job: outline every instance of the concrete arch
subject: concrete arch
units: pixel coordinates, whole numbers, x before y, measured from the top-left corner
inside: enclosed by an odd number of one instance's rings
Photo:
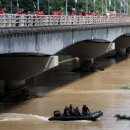
[[[128,33],[129,31],[129,27],[122,27],[121,25],[121,27],[99,28],[93,28],[85,30],[82,29],[78,30],[74,30],[64,31],[62,30],[57,32],[53,32],[46,34],[45,33],[46,37],[44,39],[44,35],[39,35],[38,38],[39,39],[38,43],[40,43],[39,46],[39,52],[44,52],[44,54],[54,55],[63,50],[66,48],[70,48],[72,45],[75,46],[77,45],[77,43],[83,43],[80,41],[91,41],[91,43],[95,43],[99,45],[99,43],[105,45],[103,44],[107,44],[109,49],[110,45],[115,41],[116,38]],[[49,42],[46,40],[49,39]],[[46,46],[47,48],[43,48]],[[74,45],[75,43],[76,45]],[[43,46],[44,44],[45,46]]]
[[[91,41],[83,41],[85,42],[76,43],[67,47],[58,53],[59,54],[66,54],[71,55],[75,57],[86,58],[91,59],[89,58],[94,58],[105,53],[110,51],[114,49],[115,49],[115,45],[114,43],[110,43],[106,42],[107,43],[102,43],[98,42],[98,43]]]

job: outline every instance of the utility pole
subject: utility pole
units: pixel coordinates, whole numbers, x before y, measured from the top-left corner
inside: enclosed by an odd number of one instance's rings
[[[114,1],[114,10],[116,14],[116,1]]]
[[[12,0],[11,0],[10,7],[10,12],[12,15]]]
[[[96,12],[95,5],[96,0],[94,0],[94,13],[96,13],[95,10]]]
[[[129,13],[129,0],[127,0],[127,16]]]
[[[50,15],[50,5],[49,0],[48,1],[48,15]]]
[[[19,8],[19,1],[17,0],[17,12]]]
[[[106,13],[107,11],[108,5],[108,1],[106,0]]]
[[[86,13],[88,13],[88,0],[86,0]]]
[[[68,13],[68,1],[66,0],[66,17]]]
[[[37,9],[39,12],[39,0],[37,0]]]
[[[103,0],[102,1],[102,17],[103,15],[103,3],[104,5]]]

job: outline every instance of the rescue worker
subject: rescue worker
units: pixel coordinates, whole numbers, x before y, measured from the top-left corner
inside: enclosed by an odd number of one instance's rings
[[[73,107],[72,104],[70,104],[69,109],[68,111],[70,116],[76,115],[75,114],[75,112]]]
[[[64,111],[64,116],[69,116],[69,111],[68,113],[69,109],[68,106],[65,106]]]
[[[75,116],[80,116],[81,115],[79,110],[78,106],[76,106],[75,111]]]
[[[85,105],[83,105],[82,110],[82,115],[86,115],[91,113],[90,112],[89,108]]]

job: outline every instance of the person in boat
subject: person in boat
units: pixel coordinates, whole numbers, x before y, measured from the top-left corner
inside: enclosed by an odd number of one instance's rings
[[[90,114],[90,111],[88,107],[86,106],[88,105],[83,105],[82,110],[82,115],[85,115]]]
[[[64,116],[69,116],[69,107],[67,106],[65,106],[64,111]]]
[[[71,103],[68,110],[69,116],[74,116],[75,115],[75,111],[72,105]]]
[[[75,116],[80,116],[81,115],[79,110],[78,106],[76,106],[75,111]]]

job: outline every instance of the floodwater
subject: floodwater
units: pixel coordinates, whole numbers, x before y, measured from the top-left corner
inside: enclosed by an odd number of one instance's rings
[[[130,59],[128,59],[108,67],[103,71],[93,73],[79,79],[57,88],[52,90],[44,95],[42,98],[36,98],[6,110],[0,114],[0,130],[57,130],[130,130],[130,121],[118,121],[114,116],[117,114],[126,115],[130,116],[130,89],[129,91],[130,85]],[[48,118],[53,115],[53,110],[63,110],[64,106],[69,105],[70,103],[74,106],[80,106],[80,110],[83,104],[87,104],[91,111],[95,111],[100,110],[104,113],[102,117],[98,120],[94,122],[88,121],[65,121],[67,122],[59,121],[48,121]]]

